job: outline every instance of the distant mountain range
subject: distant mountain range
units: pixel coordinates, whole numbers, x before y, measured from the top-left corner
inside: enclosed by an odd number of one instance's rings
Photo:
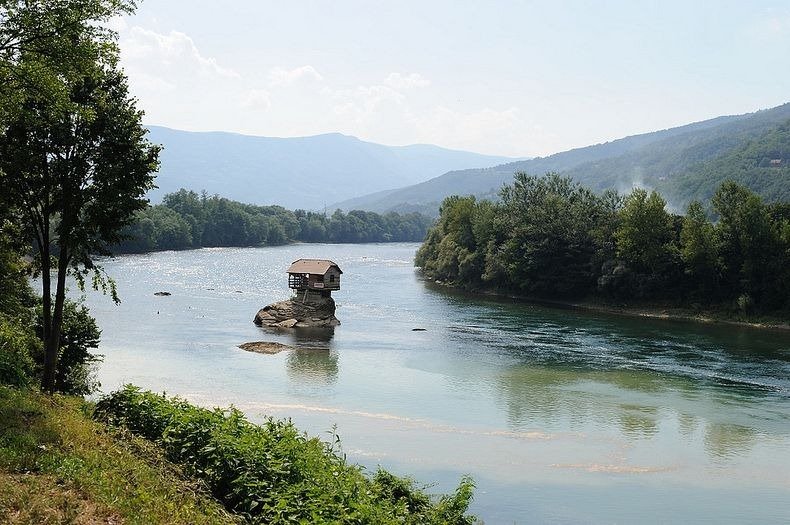
[[[164,194],[183,188],[216,194],[243,202],[257,204],[277,204],[292,209],[320,210],[331,203],[378,191],[412,185],[454,169],[492,166],[515,160],[507,157],[490,156],[427,145],[414,145],[397,147],[380,145],[337,133],[297,138],[269,138],[221,132],[189,132],[148,125],[150,141],[164,145],[161,157],[161,166],[156,182],[159,188],[150,192],[149,197],[154,203],[159,202]]]
[[[563,173],[596,190],[612,188],[627,192],[635,186],[659,189],[677,209],[693,199],[707,199],[724,178],[734,178],[770,200],[787,200],[790,196],[790,146],[787,129],[790,118],[790,103],[775,108],[742,115],[721,117],[675,128],[633,136],[601,144],[575,149],[545,157],[502,164],[491,168],[455,170],[427,181],[395,190],[387,190],[333,204],[331,208],[369,210],[378,212],[415,210],[435,214],[441,201],[449,195],[475,195],[482,198],[495,198],[500,187],[511,180],[516,170],[539,176],[552,170]]]

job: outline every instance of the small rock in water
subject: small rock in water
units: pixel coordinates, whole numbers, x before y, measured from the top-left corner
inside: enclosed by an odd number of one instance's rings
[[[411,330],[417,332],[428,331],[425,328],[414,328]]]
[[[170,292],[164,291],[159,291],[154,293],[155,296],[170,296],[171,294]]]
[[[275,354],[285,350],[289,350],[293,348],[291,346],[275,342],[258,341],[254,342],[248,342],[237,346],[241,349],[257,353],[270,354]]]

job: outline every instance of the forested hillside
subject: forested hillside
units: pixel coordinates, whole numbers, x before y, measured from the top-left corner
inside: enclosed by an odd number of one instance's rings
[[[505,164],[485,169],[472,169],[450,172],[425,182],[397,190],[381,192],[335,204],[339,209],[365,209],[379,212],[404,209],[437,210],[441,201],[449,195],[474,195],[480,198],[495,198],[502,185],[508,183],[516,171],[538,176],[551,171],[567,175],[597,191],[611,188],[626,191],[635,186],[663,188],[670,203],[681,207],[694,198],[713,194],[716,184],[694,192],[686,191],[694,185],[693,180],[683,184],[668,184],[673,178],[694,179],[697,172],[702,173],[709,171],[703,163],[713,162],[784,125],[790,118],[790,103],[774,108],[744,115],[723,117],[657,132],[628,137],[610,142],[564,152],[545,157]],[[771,194],[760,194],[772,201],[779,186],[790,186],[790,181],[786,177],[779,179]],[[702,176],[701,185],[710,178]],[[760,193],[764,188],[753,188]]]
[[[708,201],[712,196],[716,187],[726,180],[732,180],[747,187],[769,201],[782,202],[790,202],[790,120],[783,124],[760,135],[745,141],[735,148],[711,161],[699,163],[658,184],[658,188],[664,193],[683,202],[694,199]]]

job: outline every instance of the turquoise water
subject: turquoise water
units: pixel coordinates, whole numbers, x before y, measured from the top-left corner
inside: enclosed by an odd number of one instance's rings
[[[641,522],[779,523],[790,521],[790,335],[780,332],[638,319],[543,307],[452,293],[422,281],[412,265],[416,245],[297,245],[273,248],[217,249],[125,256],[104,263],[116,280],[123,303],[115,307],[107,297],[89,293],[87,300],[103,331],[101,352],[106,356],[98,374],[106,392],[128,382],[182,396],[202,405],[235,405],[257,421],[268,415],[292,418],[301,429],[328,439],[335,424],[349,459],[372,469],[379,465],[426,483],[435,482],[430,491],[451,491],[461,474],[471,474],[478,484],[472,511],[489,523],[624,523]],[[332,258],[343,268],[342,289],[334,293],[342,325],[331,332],[273,332],[253,326],[252,318],[260,306],[289,297],[285,268],[298,257]],[[237,344],[256,340],[278,341],[302,347],[273,356],[240,351]],[[155,291],[170,291],[170,297],[154,297]]]

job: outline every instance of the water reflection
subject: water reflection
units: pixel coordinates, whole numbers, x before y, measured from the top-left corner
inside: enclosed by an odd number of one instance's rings
[[[712,456],[722,459],[730,458],[737,455],[741,455],[748,451],[753,445],[758,436],[754,428],[737,424],[727,423],[709,422],[706,427],[704,440],[706,451]]]
[[[315,343],[323,343],[327,348],[331,348],[331,343],[335,334],[335,327],[327,327],[325,328],[298,328],[293,330],[291,335],[295,343],[300,345],[306,343],[312,346],[320,346]]]
[[[656,407],[625,404],[621,404],[619,408],[620,412],[618,417],[622,433],[627,437],[632,438],[649,438],[656,434],[658,429],[657,421],[658,415],[658,410]]]
[[[288,376],[292,381],[299,382],[309,382],[312,386],[329,385],[336,381],[338,373],[338,357],[336,353],[327,348],[296,348],[289,352],[286,363]]]
[[[772,407],[754,396],[738,396],[736,392],[708,392],[714,385],[696,385],[689,378],[653,375],[641,370],[581,370],[556,366],[514,365],[497,377],[496,386],[507,414],[508,423],[512,430],[559,429],[564,427],[576,430],[611,427],[618,428],[621,436],[631,441],[658,437],[662,420],[671,421],[670,427],[676,426],[678,435],[690,440],[700,432],[705,452],[718,461],[746,455],[761,435],[765,438],[786,436],[786,428],[761,425],[759,429],[748,422],[758,423]],[[723,412],[730,414],[730,421],[722,422],[712,416]]]

